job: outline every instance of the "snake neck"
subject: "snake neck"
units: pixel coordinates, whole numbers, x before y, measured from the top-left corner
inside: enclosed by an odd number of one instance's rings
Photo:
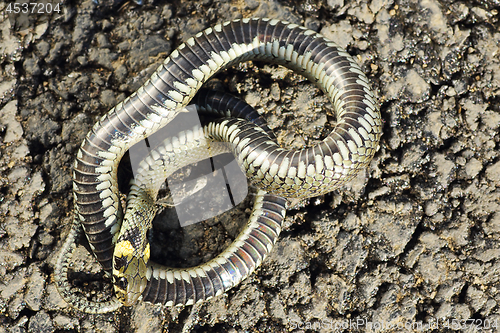
[[[152,197],[151,194],[132,184],[128,202],[127,205],[134,208],[129,209],[125,215],[122,226],[122,230],[115,247],[113,258],[113,277],[115,292],[118,298],[123,304],[128,305],[134,304],[143,292],[147,284],[147,267],[150,256],[150,247],[146,232],[151,228],[152,221],[156,213],[155,197]]]

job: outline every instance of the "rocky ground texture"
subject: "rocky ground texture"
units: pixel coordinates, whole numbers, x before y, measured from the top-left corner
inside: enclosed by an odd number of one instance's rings
[[[179,1],[147,0],[140,6],[130,1],[62,1],[59,13],[8,17],[6,11],[9,2],[0,2],[0,332],[273,332],[304,331],[367,332],[435,331],[492,332],[500,325],[500,2],[496,0],[455,1],[451,0],[260,1],[256,0],[216,1]],[[226,294],[196,306],[166,308],[144,303],[106,315],[85,315],[69,308],[55,290],[53,272],[57,253],[72,221],[71,168],[78,146],[94,122],[109,109],[137,89],[176,46],[199,31],[220,22],[241,17],[271,17],[302,24],[338,42],[358,60],[378,94],[385,126],[380,149],[368,169],[341,191],[308,200],[289,212],[283,233],[267,261],[248,279]],[[221,73],[211,84],[239,96],[264,114],[282,144],[297,147],[322,138],[333,108],[313,84],[285,69],[267,64],[246,63]],[[183,265],[195,256],[201,260],[227,246],[245,220],[245,210],[233,222],[198,224],[183,231],[184,244],[174,250]],[[112,291],[84,247],[79,247],[73,265],[75,282],[88,298],[105,299]]]

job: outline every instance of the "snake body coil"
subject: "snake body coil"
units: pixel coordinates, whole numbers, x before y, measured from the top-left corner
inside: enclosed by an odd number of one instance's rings
[[[210,134],[214,140],[231,141],[234,145],[237,157],[252,183],[268,192],[292,198],[303,198],[329,192],[353,178],[358,171],[367,166],[378,147],[381,131],[381,119],[377,104],[366,77],[353,59],[340,47],[316,33],[299,26],[276,20],[260,19],[243,19],[222,24],[206,30],[189,39],[171,54],[144,85],[128,98],[107,113],[93,128],[84,141],[78,153],[73,174],[76,211],[95,256],[106,272],[111,272],[114,246],[120,227],[122,214],[118,196],[117,169],[121,157],[131,146],[164,126],[184,108],[203,84],[218,71],[235,63],[248,60],[263,60],[284,65],[307,77],[321,88],[333,103],[337,119],[334,129],[320,144],[297,151],[287,151],[276,146],[271,140],[256,136],[254,131],[242,128],[236,120],[222,120],[216,124]],[[161,270],[156,276],[159,284],[169,284]],[[186,276],[175,276],[186,281]]]
[[[255,197],[254,208],[246,225],[230,246],[212,260],[199,266],[186,269],[167,268],[150,262],[144,257],[149,255],[146,233],[151,227],[151,223],[156,211],[154,203],[160,186],[172,172],[186,165],[223,153],[232,151],[227,143],[213,142],[207,134],[208,127],[195,126],[193,129],[179,133],[174,137],[169,137],[152,151],[141,161],[127,199],[127,209],[115,249],[114,281],[117,298],[104,302],[93,302],[70,292],[71,284],[68,278],[68,269],[71,263],[71,258],[81,231],[79,220],[75,222],[61,250],[55,272],[56,286],[64,300],[78,310],[89,313],[105,313],[113,311],[125,304],[131,304],[140,299],[150,302],[171,305],[190,304],[211,298],[226,291],[246,278],[263,261],[274,245],[280,233],[285,213],[286,199],[259,191]],[[219,117],[237,117],[252,123],[256,132],[270,140],[275,138],[265,121],[252,107],[231,95],[202,89],[193,101],[198,113]]]

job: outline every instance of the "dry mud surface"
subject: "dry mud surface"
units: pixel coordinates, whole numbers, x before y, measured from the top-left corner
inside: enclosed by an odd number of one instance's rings
[[[500,32],[498,0],[458,1],[444,0],[302,1],[173,1],[147,0],[143,3],[103,1],[63,1],[60,14],[20,17],[11,22],[6,14],[7,2],[0,3],[0,332],[312,332],[398,332],[495,331],[500,324]],[[228,293],[199,305],[171,309],[143,303],[106,315],[86,315],[70,309],[58,295],[53,280],[55,258],[72,220],[71,167],[79,144],[97,118],[138,88],[177,45],[202,29],[227,20],[244,17],[272,17],[304,25],[336,41],[356,57],[379,96],[385,126],[380,148],[369,168],[341,191],[305,201],[289,212],[283,232],[271,255],[252,276]],[[284,145],[299,146],[320,139],[333,107],[312,84],[282,67],[251,63],[231,68],[217,77],[211,84],[239,96],[263,113]],[[196,225],[177,237],[185,242],[173,251],[182,265],[205,259],[228,245],[247,215],[244,211],[223,222]],[[76,286],[92,299],[106,299],[112,290],[83,246],[79,247],[73,265]]]

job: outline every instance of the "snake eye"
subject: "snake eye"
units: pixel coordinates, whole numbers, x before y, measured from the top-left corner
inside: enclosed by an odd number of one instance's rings
[[[116,284],[120,289],[125,290],[127,288],[128,284],[128,282],[126,278],[124,277],[119,278],[116,282]]]

